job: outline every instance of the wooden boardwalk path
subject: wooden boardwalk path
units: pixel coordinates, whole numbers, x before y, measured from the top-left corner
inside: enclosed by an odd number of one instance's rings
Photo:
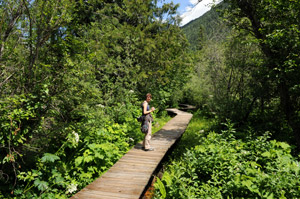
[[[153,151],[143,151],[141,148],[143,144],[139,143],[123,156],[119,161],[100,177],[72,197],[71,199],[139,199],[142,195],[152,176],[152,175],[167,152],[176,141],[184,132],[192,116],[192,114],[175,109],[167,109],[177,115],[173,118],[159,131],[154,134],[151,140],[151,146],[156,149]]]

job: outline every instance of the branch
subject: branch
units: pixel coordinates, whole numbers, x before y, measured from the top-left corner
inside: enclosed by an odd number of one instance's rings
[[[3,38],[0,38],[2,40],[0,48],[0,61],[2,58],[2,53],[4,49],[4,45],[6,41],[9,37],[11,35],[12,31],[15,26],[15,25],[22,14],[23,12],[23,5],[21,2],[16,12],[14,14],[12,8],[10,13],[7,13],[11,16],[11,20],[9,20],[7,29],[4,32]],[[4,12],[1,22],[2,20],[0,28],[1,27],[0,31],[2,28],[2,24],[5,23],[4,14],[5,16]],[[0,36],[2,37],[1,34]]]
[[[0,89],[4,84],[4,83],[10,79],[15,73],[12,74],[8,77],[2,82],[0,84]]]

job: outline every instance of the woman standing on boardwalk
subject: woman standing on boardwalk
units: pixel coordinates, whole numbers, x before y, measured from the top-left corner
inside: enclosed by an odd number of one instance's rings
[[[144,140],[143,143],[143,149],[146,151],[152,151],[155,149],[150,147],[150,141],[152,133],[152,126],[153,118],[151,114],[155,109],[153,106],[150,110],[149,102],[150,102],[152,97],[150,93],[147,93],[146,95],[146,99],[142,104],[142,112],[144,120],[143,125],[149,126],[145,134]]]

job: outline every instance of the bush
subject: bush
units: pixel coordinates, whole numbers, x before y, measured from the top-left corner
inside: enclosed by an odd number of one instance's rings
[[[299,164],[291,155],[291,148],[288,144],[274,140],[269,141],[269,136],[267,132],[264,136],[254,137],[249,136],[244,140],[234,138],[235,131],[231,126],[229,130],[223,131],[221,135],[211,131],[207,136],[203,136],[200,141],[200,144],[189,150],[182,156],[180,160],[174,161],[169,165],[160,183],[155,184],[158,189],[156,198],[160,198],[164,195],[168,198],[296,198],[300,197]]]

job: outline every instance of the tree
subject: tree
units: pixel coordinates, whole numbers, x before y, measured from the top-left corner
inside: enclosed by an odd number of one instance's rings
[[[300,42],[299,35],[300,31],[299,27],[300,19],[300,1],[287,1],[283,0],[273,1],[266,0],[262,1],[234,0],[232,1],[226,0],[224,1],[230,5],[228,15],[232,24],[240,29],[243,29],[248,31],[256,37],[262,51],[267,59],[267,63],[263,66],[267,72],[268,77],[276,86],[275,94],[280,100],[280,106],[282,113],[288,124],[293,130],[297,143],[298,147],[300,147],[299,105],[300,101],[299,97],[300,91],[299,83],[300,73],[299,69],[300,59],[299,53],[300,47]]]

